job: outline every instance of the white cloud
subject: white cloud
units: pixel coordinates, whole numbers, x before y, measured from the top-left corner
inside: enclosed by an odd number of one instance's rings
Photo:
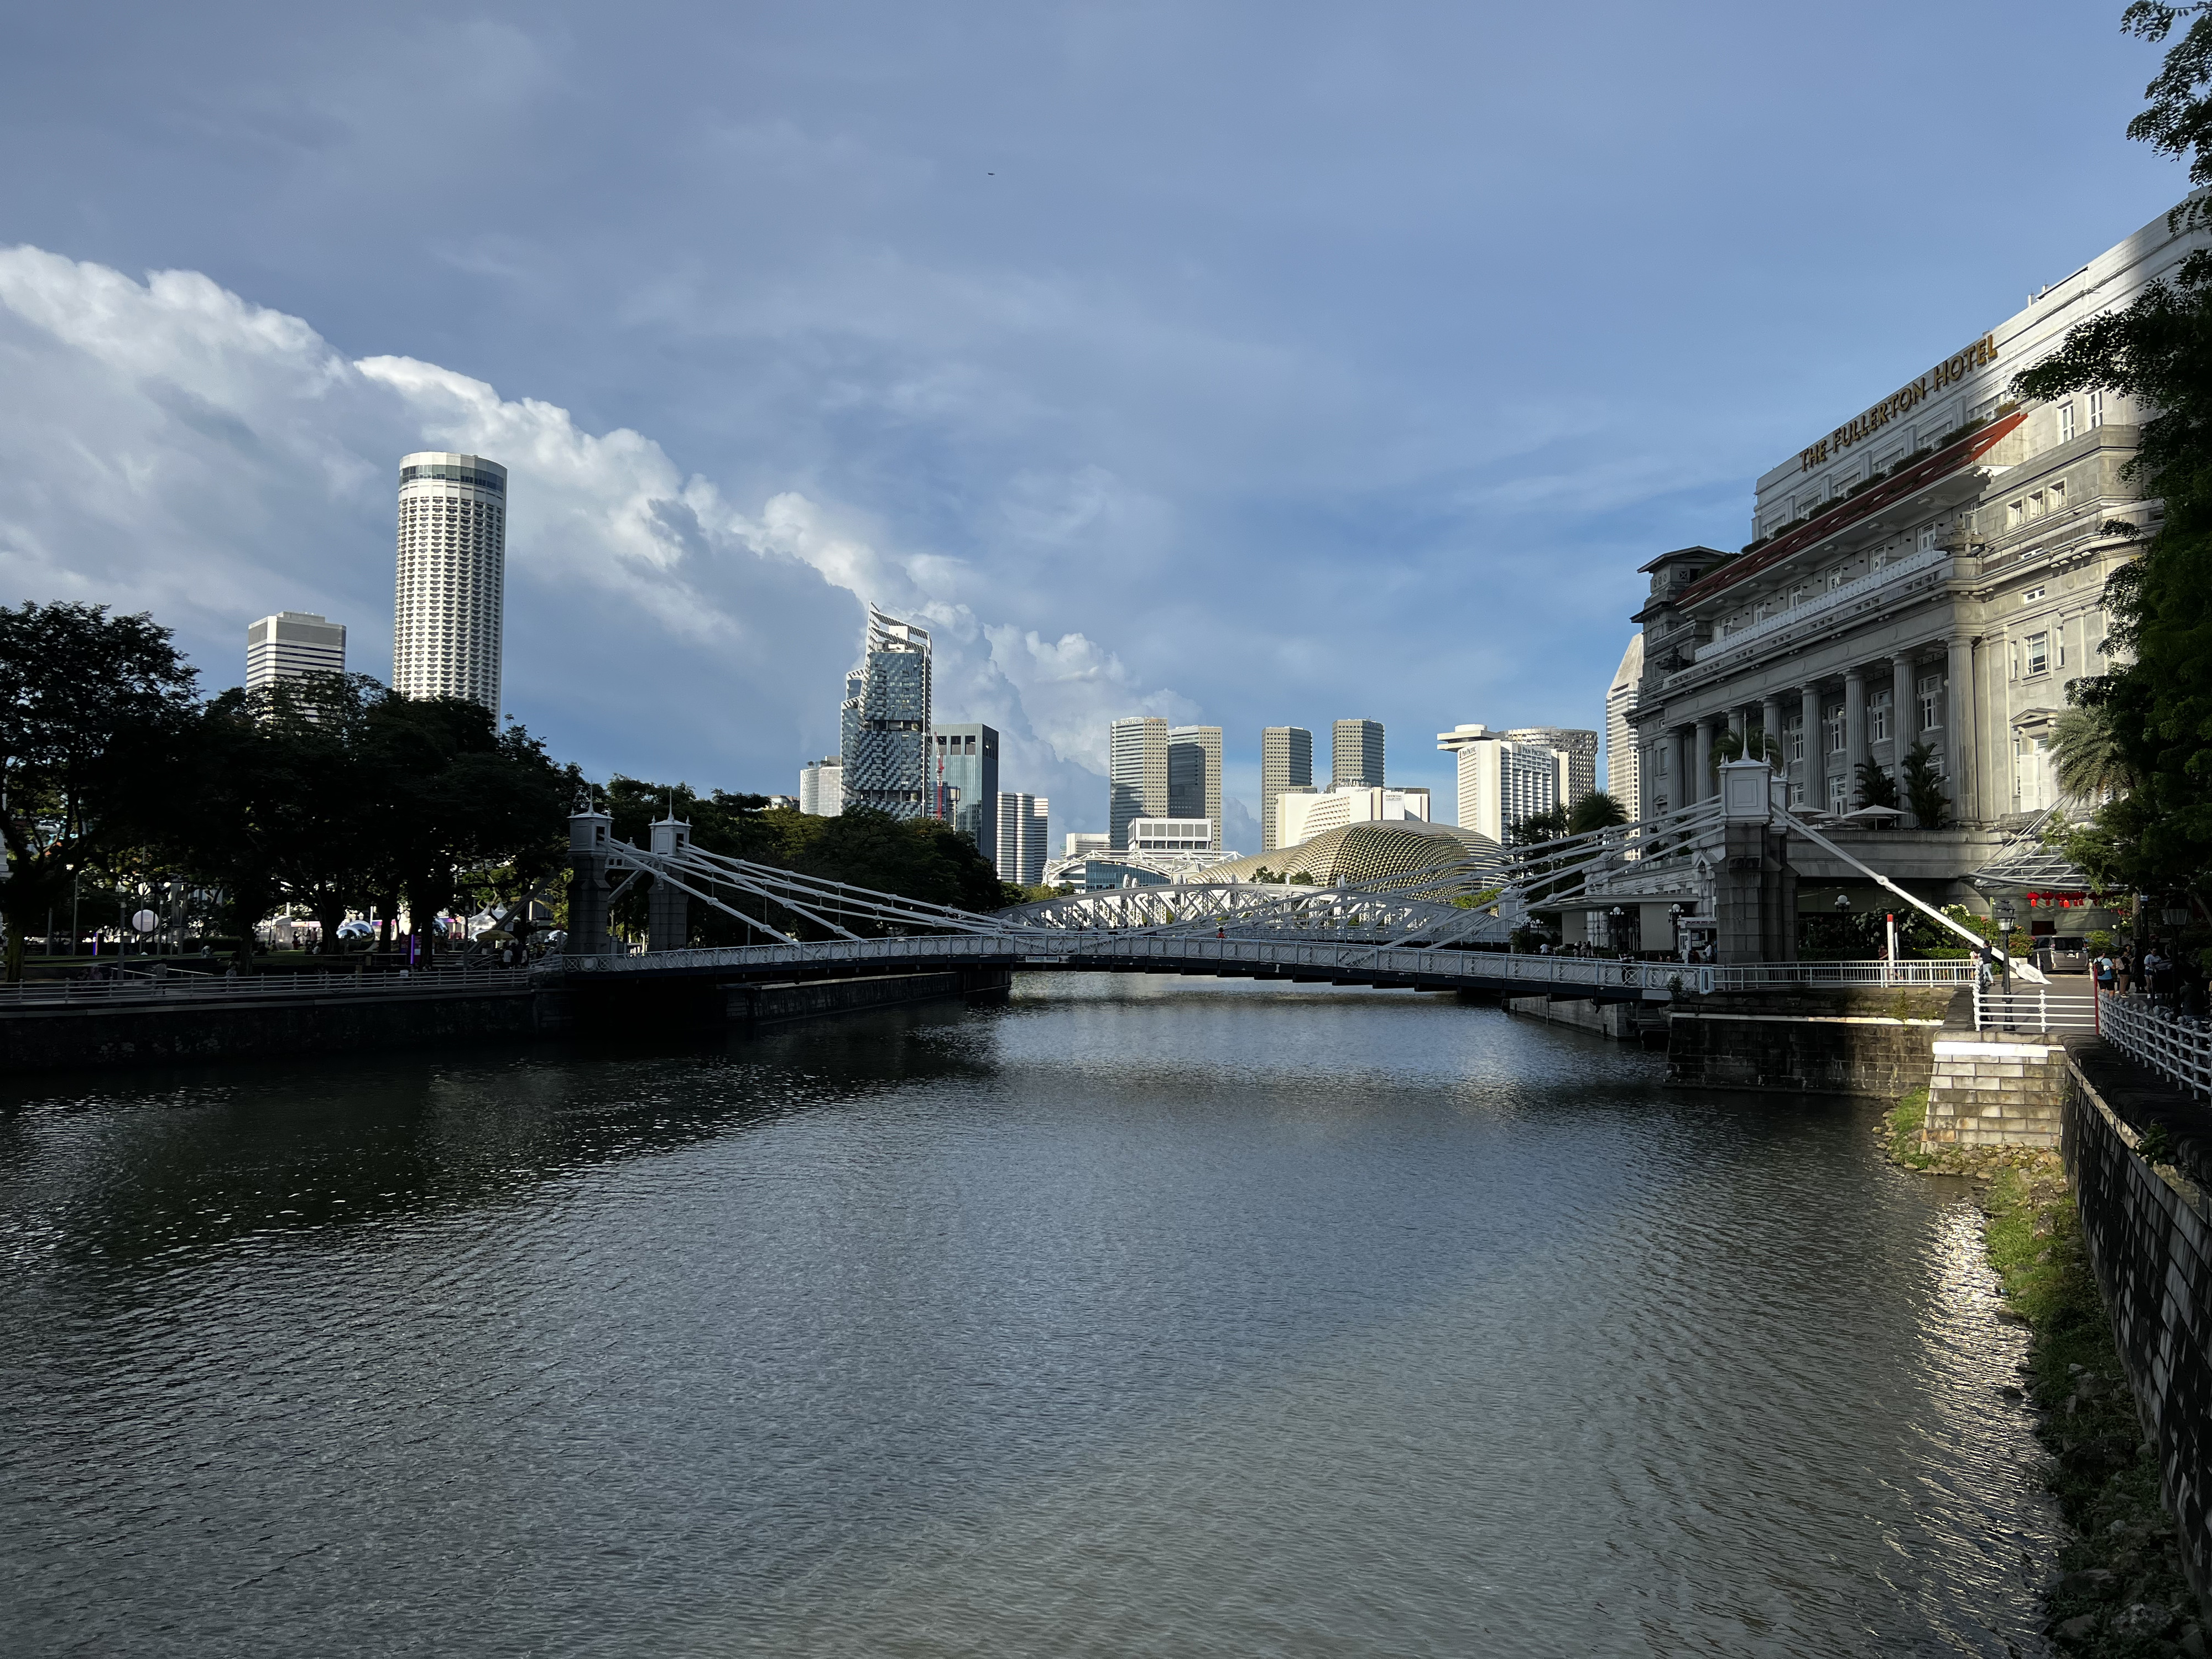
[[[1132,711],[1189,716],[1194,706],[1167,688],[1142,693],[1115,653],[1079,632],[1052,638],[989,616],[990,586],[964,559],[909,548],[847,508],[787,489],[748,514],[639,432],[584,432],[565,410],[404,356],[346,361],[303,320],[251,304],[196,272],[157,272],[141,283],[112,270],[22,246],[0,252],[0,357],[9,386],[0,434],[13,464],[0,478],[0,575],[8,599],[85,598],[153,613],[177,631],[213,686],[236,682],[246,623],[276,608],[319,610],[348,624],[350,665],[379,674],[388,666],[393,474],[398,455],[418,447],[483,453],[507,465],[511,477],[507,708],[586,765],[739,787],[788,787],[799,763],[834,745],[841,678],[859,649],[863,599],[933,628],[940,718],[987,720],[1005,733],[1005,786],[1053,795],[1067,824],[1103,817],[1105,721]]]

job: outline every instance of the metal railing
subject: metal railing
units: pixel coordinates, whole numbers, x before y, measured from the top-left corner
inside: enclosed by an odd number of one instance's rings
[[[469,968],[457,967],[413,971],[344,972],[286,972],[228,977],[220,974],[184,970],[159,974],[131,969],[112,977],[73,979],[0,985],[0,1010],[30,1007],[186,1002],[199,1003],[300,1000],[313,997],[364,999],[461,995],[529,989],[532,970],[528,968]]]
[[[2212,1033],[2194,1030],[2160,1017],[2154,1005],[2138,998],[2099,995],[2099,1029],[2106,1042],[2199,1098],[2212,1097]]]
[[[1978,1029],[2092,1033],[2098,1029],[2098,1013],[2094,993],[2059,991],[2039,988],[2010,993],[1986,989],[1977,983],[1974,993],[1975,1023]]]
[[[1695,977],[1697,989],[1711,991],[1729,991],[1804,987],[1818,988],[1917,987],[1954,988],[1976,982],[1978,964],[1966,959],[1889,960],[1865,960],[1692,967],[1683,971]]]

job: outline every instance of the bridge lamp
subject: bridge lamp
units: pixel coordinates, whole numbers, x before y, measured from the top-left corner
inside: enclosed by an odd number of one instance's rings
[[[1833,901],[1833,908],[1839,915],[1849,912],[1850,908],[1850,901],[1848,893],[1839,891]]]

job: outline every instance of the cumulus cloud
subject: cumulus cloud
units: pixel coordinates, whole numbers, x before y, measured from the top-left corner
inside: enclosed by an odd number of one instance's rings
[[[0,574],[10,599],[81,598],[151,612],[177,631],[213,686],[241,676],[244,625],[277,608],[319,611],[348,624],[350,665],[382,675],[389,665],[395,462],[410,449],[483,453],[510,468],[507,708],[588,766],[737,787],[790,788],[798,763],[835,746],[842,676],[858,653],[867,599],[933,630],[939,718],[986,720],[1005,733],[1004,785],[1054,796],[1057,821],[1078,828],[1103,817],[1105,721],[1132,711],[1191,718],[1195,707],[1168,687],[1144,690],[1112,649],[1078,631],[1048,635],[992,616],[990,585],[963,558],[912,547],[840,504],[785,489],[748,512],[637,431],[584,431],[566,410],[405,356],[347,360],[304,321],[252,303],[194,271],[157,271],[143,281],[27,246],[0,251],[0,354],[11,393],[0,408],[0,439],[14,463],[0,477]]]

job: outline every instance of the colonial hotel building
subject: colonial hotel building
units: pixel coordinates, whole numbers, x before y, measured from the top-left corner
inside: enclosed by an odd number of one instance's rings
[[[1644,669],[1634,711],[1644,815],[1682,806],[1717,793],[1712,750],[1721,733],[1764,732],[1779,740],[1794,807],[1838,813],[1858,806],[1858,763],[1872,758],[1894,776],[1911,744],[1925,742],[1943,773],[1957,829],[1943,837],[1914,837],[1913,874],[1948,889],[1990,857],[2008,830],[2056,801],[2046,745],[2069,680],[2105,668],[2105,583],[2133,553],[2108,522],[2154,526],[2161,512],[2120,477],[2136,446],[2138,410],[2112,394],[2078,393],[2057,403],[2016,404],[2008,387],[2014,376],[2056,351],[2072,326],[2127,304],[2205,239],[2170,235],[2163,216],[2033,298],[2027,307],[1790,455],[1759,478],[1752,541],[1735,556],[1699,546],[1663,554],[1644,567],[1652,586],[1642,611]]]

